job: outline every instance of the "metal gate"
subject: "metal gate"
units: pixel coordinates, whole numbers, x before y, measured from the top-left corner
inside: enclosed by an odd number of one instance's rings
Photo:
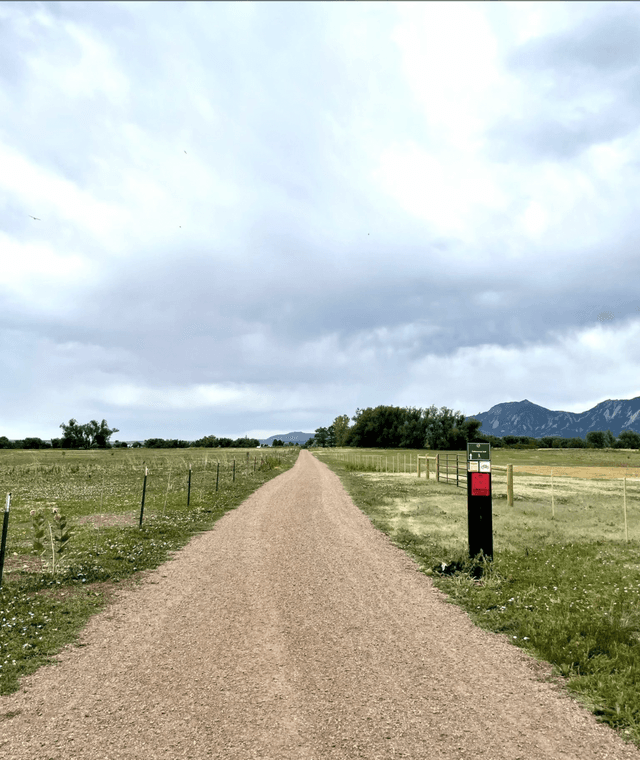
[[[457,487],[466,488],[467,480],[467,471],[466,456],[463,454],[448,454],[439,454],[438,460],[437,481],[443,480],[448,483],[455,484]]]

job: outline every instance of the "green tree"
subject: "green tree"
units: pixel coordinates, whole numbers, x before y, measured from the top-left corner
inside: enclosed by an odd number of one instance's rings
[[[402,420],[399,429],[399,437],[398,446],[402,448],[411,448],[409,449],[423,448],[426,428],[425,424],[426,422],[422,409],[411,407],[403,408]]]
[[[285,442],[279,439],[274,439],[272,443],[272,446],[275,447],[283,447]]]
[[[82,425],[78,424],[75,419],[71,419],[67,424],[63,423],[59,426],[63,431],[62,448],[84,449],[93,448],[109,448],[109,439],[113,433],[119,432],[117,428],[109,429],[107,422],[103,419],[99,424],[95,419]]]
[[[144,448],[170,448],[167,441],[163,439],[159,438],[153,438],[144,440]]]
[[[325,448],[328,444],[329,436],[329,432],[327,428],[323,427],[319,427],[319,428],[315,430],[315,434],[314,439],[316,444]],[[275,446],[275,440],[274,443]]]
[[[444,407],[438,412],[435,406],[425,410],[419,408],[409,407],[379,406],[375,408],[357,409],[353,419],[354,425],[348,429],[345,444],[360,447],[409,448],[434,448],[438,450],[465,449],[467,441],[478,440],[478,430],[481,426],[480,422],[472,418],[467,419],[460,413],[453,413]]]
[[[192,446],[196,447],[213,448],[218,445],[218,440],[215,435],[209,435],[204,437],[193,442]]]
[[[112,429],[108,427],[107,421],[104,418],[99,424],[96,420],[92,420],[84,425],[90,448],[106,448],[110,447],[109,440],[114,433],[119,432],[117,428]]]
[[[36,449],[51,448],[51,445],[38,437],[26,437],[23,442],[23,448],[28,449]]]
[[[427,433],[425,442],[425,446],[430,449],[442,451],[451,450],[451,446],[455,438],[454,429],[460,430],[465,422],[465,416],[460,413],[455,413],[451,410],[445,407],[441,407],[439,413],[433,404],[428,411]]]
[[[62,443],[62,448],[68,448],[77,449],[88,448],[88,441],[85,436],[84,426],[79,425],[76,420],[72,418],[67,424],[63,423],[60,426],[63,432]]]
[[[590,448],[604,448],[605,444],[605,435],[603,431],[591,431],[587,433],[586,438],[587,443]]]
[[[340,447],[345,446],[348,437],[349,425],[350,419],[348,415],[342,415],[335,418],[332,424],[335,440],[335,446]]]
[[[619,434],[618,438],[619,448],[640,449],[640,435],[634,431],[630,430],[624,430]]]
[[[466,446],[468,442],[473,442],[477,440],[478,431],[482,424],[480,421],[470,418],[464,420],[464,422],[452,428],[449,443],[449,450],[466,450]]]
[[[402,436],[404,422],[406,417],[404,408],[382,405],[375,408],[357,409],[352,419],[355,423],[349,430],[348,445],[369,448],[373,447],[392,448],[399,447]]]
[[[258,447],[259,443],[258,439],[250,438],[246,437],[239,438],[234,441],[232,445],[235,448],[253,448]]]

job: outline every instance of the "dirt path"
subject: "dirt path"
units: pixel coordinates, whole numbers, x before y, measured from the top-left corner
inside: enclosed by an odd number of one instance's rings
[[[640,754],[548,682],[537,680],[535,663],[503,638],[475,628],[463,611],[449,604],[409,558],[375,530],[346,494],[336,476],[304,450],[294,468],[266,484],[237,509],[224,516],[212,530],[196,538],[172,560],[150,574],[142,587],[122,593],[114,604],[91,621],[82,638],[85,646],[64,652],[59,666],[46,667],[26,679],[23,691],[0,699],[0,714],[18,713],[0,722],[0,757],[14,760],[219,759],[315,760],[397,758],[527,760],[570,758],[582,760],[640,760]]]

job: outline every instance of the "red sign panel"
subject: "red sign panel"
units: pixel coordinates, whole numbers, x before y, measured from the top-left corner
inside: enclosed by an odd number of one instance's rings
[[[490,485],[490,473],[480,473],[470,472],[469,474],[471,478],[471,496],[491,496]]]

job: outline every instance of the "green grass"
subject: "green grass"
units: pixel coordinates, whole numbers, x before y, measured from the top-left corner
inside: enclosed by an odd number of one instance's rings
[[[601,720],[618,730],[623,738],[640,745],[640,579],[640,483],[628,489],[629,543],[623,540],[620,487],[606,499],[582,493],[573,496],[565,480],[565,495],[556,501],[556,518],[551,517],[548,477],[535,492],[518,498],[519,478],[514,476],[515,504],[508,508],[505,498],[493,498],[494,562],[473,565],[468,556],[466,489],[405,475],[372,472],[366,456],[356,468],[327,450],[315,453],[337,473],[359,508],[400,547],[412,555],[448,598],[465,609],[477,625],[502,634],[537,658],[551,663],[556,677]],[[618,466],[624,462],[640,463],[638,452],[577,452],[575,458],[566,451],[538,452],[521,451],[493,452],[494,463],[538,464]],[[548,463],[547,453],[559,458]]]
[[[294,464],[298,450],[285,450],[276,454],[262,451],[176,450],[92,451],[0,452],[0,494],[11,491],[12,497],[5,566],[0,597],[0,695],[18,690],[20,678],[48,662],[66,645],[75,641],[90,616],[102,609],[118,586],[134,584],[140,571],[157,567],[195,534],[210,529],[220,517],[243,502],[256,489]],[[41,511],[49,522],[54,506],[67,517],[73,533],[54,575],[32,548],[33,532],[31,510]],[[138,527],[144,467],[149,467],[143,525]],[[187,506],[188,463],[192,463],[191,505]],[[45,557],[52,558],[45,539]],[[221,465],[216,492],[217,463]],[[236,477],[233,481],[233,458],[236,462]],[[108,524],[119,519],[129,524]]]
[[[491,448],[491,459],[494,465],[503,466],[510,463],[518,465],[581,466],[626,467],[640,467],[640,450],[598,449],[533,449],[529,450],[498,448]],[[440,452],[425,450],[383,449],[319,449],[315,448],[311,450],[316,453],[349,456],[352,460],[359,456],[363,461],[383,460],[387,459],[391,471],[391,461],[394,456],[400,463],[401,471],[406,458],[408,472],[416,472],[416,455],[424,456],[426,454],[433,457],[436,453],[453,455],[458,454],[466,457],[466,452],[461,450],[456,451]]]

